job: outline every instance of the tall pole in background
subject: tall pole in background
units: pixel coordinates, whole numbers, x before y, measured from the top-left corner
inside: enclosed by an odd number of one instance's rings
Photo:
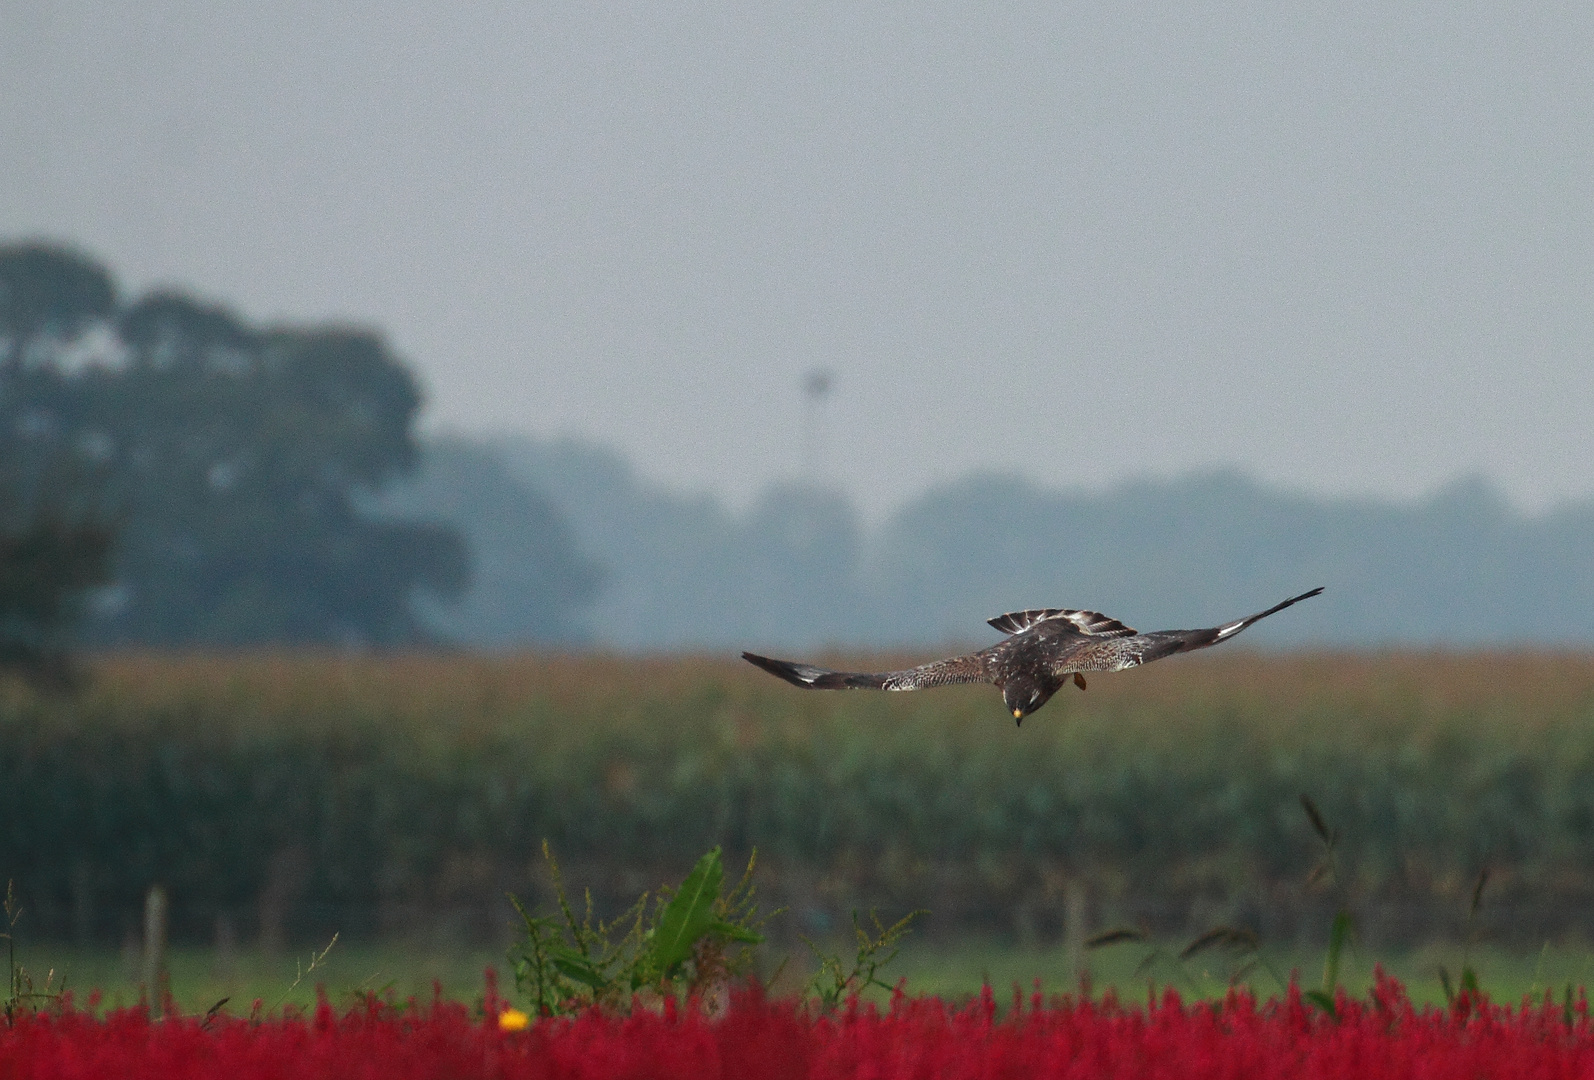
[[[825,407],[834,385],[834,374],[828,369],[818,368],[810,371],[804,378],[803,391],[805,399],[803,444],[803,479],[812,486],[821,486],[825,467],[826,433],[824,429]]]

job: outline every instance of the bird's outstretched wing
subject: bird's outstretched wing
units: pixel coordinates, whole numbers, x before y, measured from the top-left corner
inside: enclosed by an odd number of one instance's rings
[[[1018,634],[1044,622],[1057,624],[1061,628],[1069,628],[1078,633],[1091,636],[1126,636],[1136,634],[1135,630],[1119,621],[1094,611],[1069,609],[1032,609],[1007,613],[988,620],[988,624],[1007,635]]]
[[[1208,647],[1229,639],[1258,621],[1324,591],[1318,588],[1286,600],[1262,612],[1212,628],[1160,631],[1101,640],[1077,640],[1058,653],[1053,662],[1053,671],[1060,675],[1078,671],[1104,670],[1111,671],[1138,666],[1174,654]]]
[[[905,691],[954,684],[992,681],[985,662],[979,653],[950,658],[904,670],[880,673],[862,673],[840,672],[766,657],[744,651],[743,658],[764,670],[796,686],[817,689],[846,689],[855,688]]]

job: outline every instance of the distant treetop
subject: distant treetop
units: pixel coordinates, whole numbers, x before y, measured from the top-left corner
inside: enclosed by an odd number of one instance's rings
[[[421,641],[429,637],[411,606],[418,590],[444,597],[459,595],[469,580],[468,551],[459,531],[440,523],[373,518],[359,510],[359,500],[412,468],[418,455],[413,424],[422,399],[415,378],[376,331],[344,326],[256,327],[223,305],[164,289],[122,305],[111,273],[81,253],[45,243],[0,246],[0,506],[15,536],[47,517],[115,525],[108,580],[88,596],[79,636],[85,643],[224,646],[263,643],[385,645]]]

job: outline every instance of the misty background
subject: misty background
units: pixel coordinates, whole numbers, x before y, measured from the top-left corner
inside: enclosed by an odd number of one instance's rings
[[[245,493],[221,447],[309,451],[273,425],[164,458],[172,472],[143,474],[139,413],[81,427],[122,524],[121,545],[83,624],[93,643],[411,642],[656,649],[915,647],[990,640],[983,618],[1035,605],[1093,606],[1143,628],[1210,624],[1320,584],[1325,596],[1247,638],[1252,646],[1594,642],[1594,348],[1593,85],[1586,77],[1594,15],[1582,8],[1345,3],[1307,13],[1251,5],[641,5],[583,7],[162,0],[120,9],[73,0],[0,0],[0,239],[63,245],[114,277],[115,298],[55,337],[58,394],[88,393],[85,354],[149,377],[168,360],[137,328],[178,298],[189,335],[211,309],[252,359],[205,391],[266,416],[283,355],[388,373],[386,448],[350,471],[290,467],[298,485]],[[8,403],[20,439],[54,431],[15,389]],[[216,407],[199,393],[161,416],[172,434]],[[306,373],[328,425],[349,404]],[[158,402],[166,391],[134,380],[106,400]],[[189,491],[188,503],[132,498],[138,474],[149,492]],[[313,504],[323,516],[309,530],[283,507]],[[828,393],[804,394],[813,372],[829,374]],[[164,615],[138,605],[165,588]]]
[[[1570,505],[1546,516],[1526,517],[1483,479],[1461,479],[1421,501],[1328,500],[1270,487],[1236,470],[1120,485],[1099,494],[1048,489],[1013,474],[981,474],[936,486],[874,528],[837,492],[794,485],[772,487],[740,515],[711,499],[674,496],[640,480],[637,470],[611,449],[574,442],[435,440],[428,443],[420,471],[383,498],[384,508],[455,522],[477,557],[475,581],[457,606],[427,608],[431,626],[459,640],[498,647],[530,641],[589,642],[628,650],[926,646],[995,641],[983,620],[1005,611],[1044,605],[1097,606],[1143,629],[1207,625],[1249,613],[1311,586],[1326,585],[1325,595],[1245,640],[1248,647],[1323,645],[1358,648],[1392,645],[1586,646],[1594,642],[1594,504]],[[543,622],[537,544],[549,534],[549,507],[564,520],[562,531],[597,571],[598,587],[567,621]]]
[[[650,482],[623,454],[589,440],[422,435],[419,380],[379,331],[340,324],[255,324],[226,305],[175,289],[129,294],[106,265],[66,245],[0,244],[0,643],[9,649],[91,646],[604,647],[629,651],[938,646],[991,638],[979,622],[1004,611],[1044,605],[1093,606],[1151,629],[1216,624],[1321,584],[1326,596],[1256,638],[1255,645],[1589,644],[1594,633],[1594,502],[1529,516],[1482,478],[1461,478],[1422,501],[1328,498],[1270,487],[1235,469],[1121,483],[1100,491],[1046,487],[1014,471],[976,473],[934,486],[874,523],[819,470],[827,379],[809,381],[810,476],[769,486],[744,510]]]

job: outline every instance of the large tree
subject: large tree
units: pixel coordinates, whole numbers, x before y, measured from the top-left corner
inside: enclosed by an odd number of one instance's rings
[[[66,645],[86,593],[106,580],[111,538],[110,530],[93,522],[64,520],[43,512],[20,525],[9,523],[0,529],[0,671],[17,672],[34,681],[53,686],[67,686],[76,680]]]
[[[17,671],[36,680],[62,685],[73,677],[65,648],[86,596],[109,576],[110,526],[93,504],[98,470],[87,448],[61,438],[51,423],[57,381],[50,371],[53,362],[79,348],[86,331],[115,312],[115,287],[108,273],[80,254],[44,245],[28,244],[0,248],[0,468],[0,670]]]
[[[413,424],[421,399],[413,378],[376,332],[344,327],[256,328],[226,309],[179,293],[160,292],[121,307],[108,274],[76,254],[37,245],[0,248],[0,424],[13,442],[26,443],[34,488],[49,487],[47,462],[72,462],[84,495],[116,528],[113,584],[97,595],[83,633],[88,642],[226,645],[264,643],[398,644],[425,636],[411,609],[416,590],[456,595],[467,582],[468,555],[459,533],[442,524],[372,519],[358,510],[360,500],[412,466],[416,452]]]

